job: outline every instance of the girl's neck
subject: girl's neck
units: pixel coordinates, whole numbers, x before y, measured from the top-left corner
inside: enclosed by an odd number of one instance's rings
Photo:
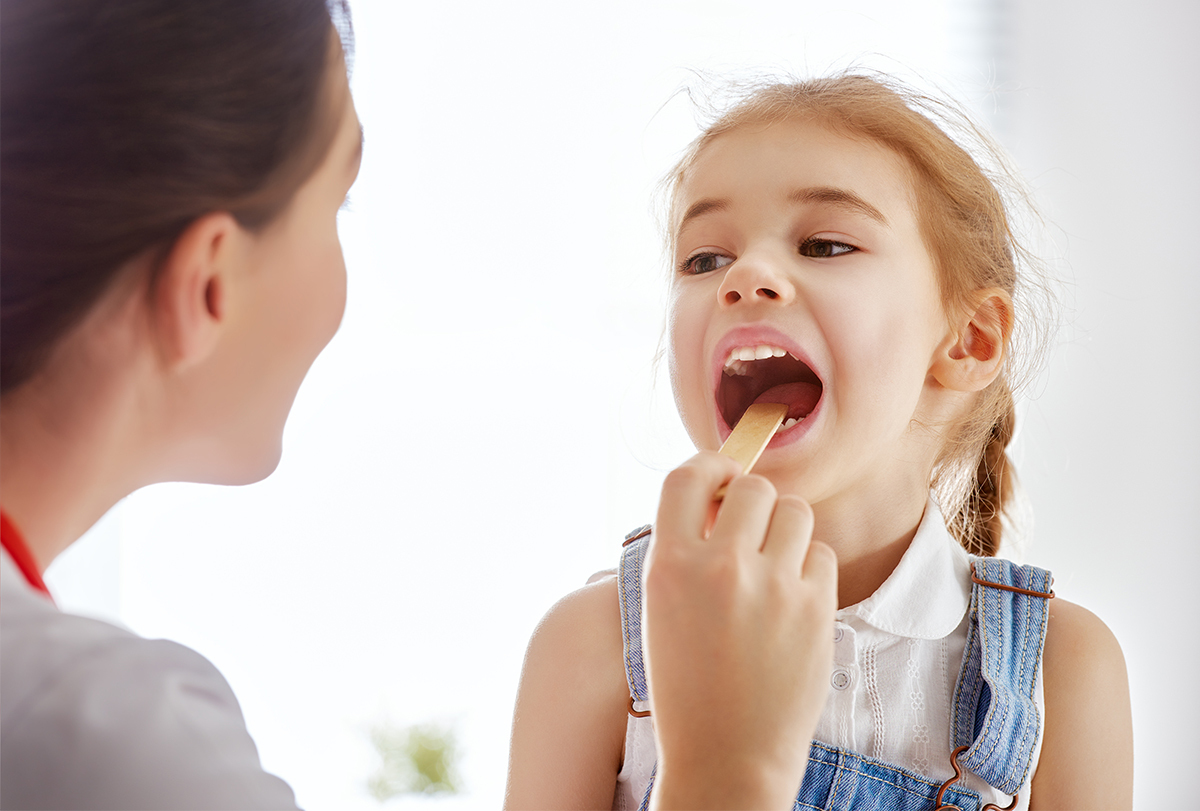
[[[928,497],[923,489],[882,501],[874,500],[867,504],[851,499],[823,501],[814,505],[815,525],[813,538],[832,546],[838,557],[838,609],[854,605],[870,597],[891,574],[910,545],[923,516]]]

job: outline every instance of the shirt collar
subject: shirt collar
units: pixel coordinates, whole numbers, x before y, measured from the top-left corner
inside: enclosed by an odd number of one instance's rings
[[[968,554],[948,533],[938,505],[930,499],[913,540],[893,572],[872,596],[861,602],[836,612],[839,620],[856,617],[880,630],[897,636],[920,639],[938,639],[946,637],[958,627],[968,608],[970,597],[970,562]]]

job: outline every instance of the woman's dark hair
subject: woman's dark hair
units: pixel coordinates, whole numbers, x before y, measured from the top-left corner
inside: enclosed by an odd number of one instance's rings
[[[328,7],[326,0],[3,0],[0,41],[0,392],[11,392],[36,372],[58,339],[87,313],[125,263],[149,250],[168,248],[191,221],[213,211],[230,211],[245,228],[259,229],[277,216],[322,159],[333,136],[326,77],[330,59],[337,56],[332,24],[348,39],[349,17],[343,0]]]

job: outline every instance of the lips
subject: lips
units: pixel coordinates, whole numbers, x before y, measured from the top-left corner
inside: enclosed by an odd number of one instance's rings
[[[766,342],[744,343],[735,339],[734,343],[726,352],[716,386],[716,404],[721,417],[729,427],[734,427],[751,404],[762,402],[782,403],[788,406],[788,413],[780,430],[785,430],[804,420],[816,407],[822,396],[823,385],[819,377],[807,363],[800,359],[797,352],[775,343]]]

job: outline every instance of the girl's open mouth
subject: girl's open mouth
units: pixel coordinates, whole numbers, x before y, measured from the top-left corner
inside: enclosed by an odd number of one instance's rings
[[[722,418],[729,427],[735,426],[749,406],[757,402],[781,403],[788,406],[788,413],[779,431],[786,430],[801,421],[813,411],[821,398],[824,384],[808,365],[784,349],[769,345],[734,347],[725,360],[724,368],[717,385],[716,404]]]

